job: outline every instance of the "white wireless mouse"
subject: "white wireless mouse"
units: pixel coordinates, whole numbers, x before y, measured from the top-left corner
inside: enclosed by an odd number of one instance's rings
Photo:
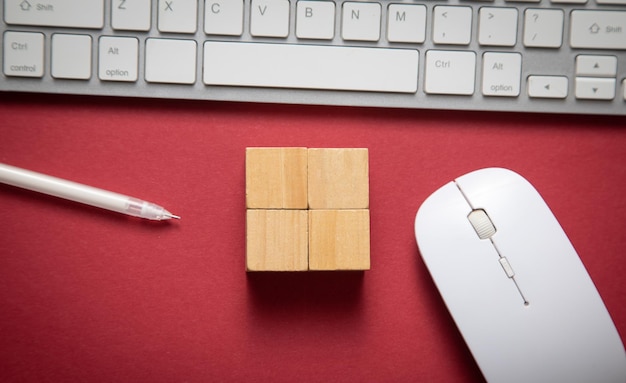
[[[455,322],[488,382],[586,382],[626,383],[626,354],[618,332],[596,288],[572,245],[548,206],[530,183],[514,172],[499,168],[490,168],[469,173],[442,187],[430,196],[420,207],[415,220],[415,234],[420,253]]]

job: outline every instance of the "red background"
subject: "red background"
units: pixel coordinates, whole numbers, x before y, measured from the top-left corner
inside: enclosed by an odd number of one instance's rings
[[[479,381],[483,379],[420,258],[413,233],[414,214],[426,197],[440,186],[465,172],[494,165],[515,170],[535,185],[562,224],[596,284],[623,339],[626,334],[625,229],[626,219],[626,122],[625,118],[275,105],[78,97],[0,93],[0,161],[155,202],[182,216],[181,222],[149,222],[0,184],[0,381],[99,381],[202,382],[213,381],[336,382],[363,381],[390,382],[422,381],[437,382]],[[369,147],[372,269],[364,273],[245,274],[244,267],[245,237],[245,148],[256,146]]]

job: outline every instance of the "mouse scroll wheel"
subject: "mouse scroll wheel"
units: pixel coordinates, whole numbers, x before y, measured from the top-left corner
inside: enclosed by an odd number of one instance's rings
[[[496,233],[496,229],[491,220],[487,214],[484,209],[476,209],[471,212],[468,216],[470,222],[478,235],[480,239],[486,239],[492,236]]]

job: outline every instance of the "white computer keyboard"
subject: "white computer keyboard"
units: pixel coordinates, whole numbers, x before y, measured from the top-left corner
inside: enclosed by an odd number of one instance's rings
[[[232,0],[3,0],[0,15],[2,68],[0,91],[11,91],[120,96],[415,108],[626,115],[626,0],[556,0],[492,1],[448,0],[384,1]]]

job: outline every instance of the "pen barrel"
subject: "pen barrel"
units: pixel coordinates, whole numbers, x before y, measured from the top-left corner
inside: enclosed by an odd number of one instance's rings
[[[120,194],[43,174],[19,168],[4,164],[0,164],[0,182],[14,186],[50,195],[97,207],[127,214],[130,197]]]

